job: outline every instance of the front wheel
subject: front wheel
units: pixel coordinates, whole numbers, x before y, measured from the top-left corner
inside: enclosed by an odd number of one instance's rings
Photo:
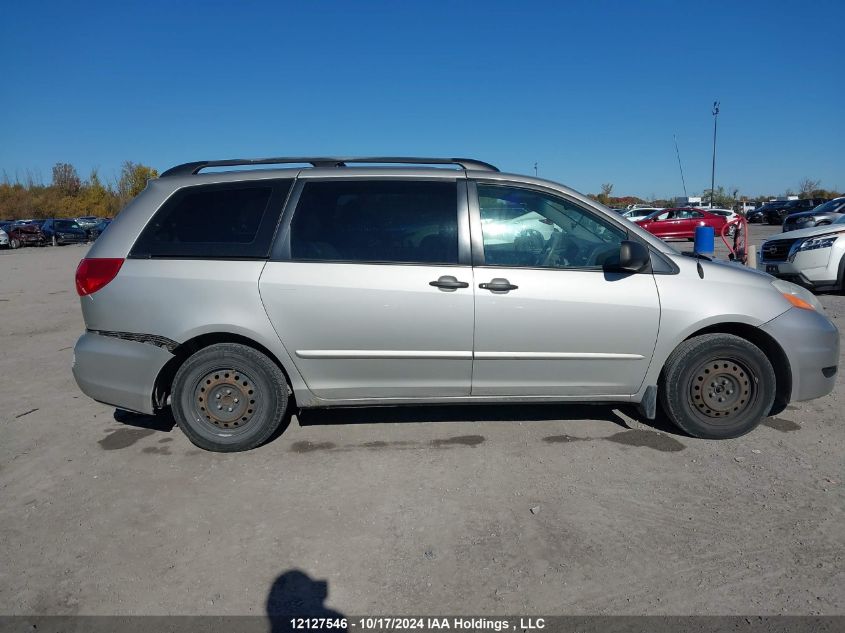
[[[252,449],[267,441],[279,428],[284,418],[288,402],[288,386],[284,375],[277,365],[262,353],[248,346],[230,343],[212,345],[197,352],[187,359],[177,372],[173,382],[171,405],[176,422],[191,442],[203,449],[219,452],[234,452]]]
[[[20,247],[20,243],[18,239],[14,238],[12,238],[9,242],[9,247],[12,249],[16,249]]]
[[[694,437],[713,439],[725,439],[738,437],[752,431],[772,409],[776,393],[776,380],[774,371],[766,355],[757,347],[745,339],[730,334],[705,334],[685,341],[671,354],[664,367],[660,387],[661,403],[664,411],[673,423]]]

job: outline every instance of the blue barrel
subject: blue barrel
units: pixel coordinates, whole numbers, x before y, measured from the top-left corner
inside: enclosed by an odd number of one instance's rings
[[[707,226],[700,226],[695,228],[694,241],[694,252],[698,254],[709,256],[713,256],[715,252],[714,241],[714,228]]]

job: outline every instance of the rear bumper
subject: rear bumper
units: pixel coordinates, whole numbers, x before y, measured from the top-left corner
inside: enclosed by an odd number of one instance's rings
[[[837,328],[827,317],[814,311],[796,308],[792,308],[780,316],[765,324],[762,329],[774,338],[781,346],[785,352],[790,364],[792,379],[791,401],[801,401],[815,399],[826,395],[832,391],[835,385],[839,359],[839,333]]]
[[[152,395],[156,379],[160,371],[173,355],[165,349],[149,343],[138,342],[87,332],[78,339],[74,350],[73,375],[82,392],[97,401],[120,408],[147,414],[154,412]]]

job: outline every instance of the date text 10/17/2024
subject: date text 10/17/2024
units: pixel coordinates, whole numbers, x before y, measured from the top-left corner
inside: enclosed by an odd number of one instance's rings
[[[291,629],[298,630],[342,630],[357,629],[365,631],[420,631],[443,630],[470,631],[493,631],[497,632],[515,630],[524,631],[541,630],[545,628],[545,618],[521,617],[512,620],[504,619],[490,619],[478,617],[391,617],[380,616],[374,617],[344,618],[290,618]]]

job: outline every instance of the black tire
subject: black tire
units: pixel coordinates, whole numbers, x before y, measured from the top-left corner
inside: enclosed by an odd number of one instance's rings
[[[838,284],[839,290],[842,295],[845,295],[845,256],[844,254],[839,264],[838,273]]]
[[[20,242],[16,238],[12,238],[11,240],[10,238],[9,245],[10,249],[16,249],[20,247]]]
[[[680,428],[694,437],[710,439],[727,439],[741,436],[753,430],[772,409],[776,393],[776,377],[767,356],[757,347],[748,341],[735,335],[713,333],[698,336],[681,343],[669,357],[663,369],[660,387],[661,405],[668,418]]]
[[[184,362],[175,375],[172,388],[171,406],[175,420],[190,441],[200,448],[217,452],[233,452],[249,450],[263,444],[278,430],[285,416],[289,397],[288,387],[284,374],[275,363],[262,353],[248,346],[230,343],[210,345],[195,353]]]

